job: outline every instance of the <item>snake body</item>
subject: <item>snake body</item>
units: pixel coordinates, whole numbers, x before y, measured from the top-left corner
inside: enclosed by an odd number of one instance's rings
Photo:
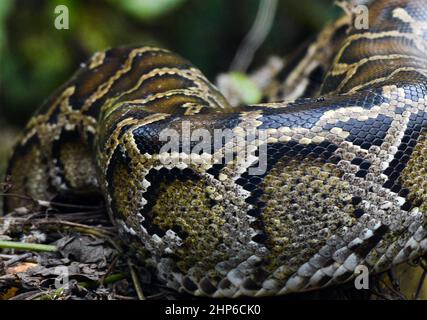
[[[356,30],[348,17],[331,26],[305,51],[313,58],[298,59],[295,66],[279,74],[272,86],[269,101],[256,105],[232,107],[199,70],[186,60],[167,50],[148,47],[117,48],[97,53],[61,88],[47,101],[30,121],[12,156],[8,171],[16,193],[26,194],[35,199],[51,199],[59,194],[74,197],[102,194],[112,220],[120,226],[121,233],[139,247],[145,264],[154,268],[158,277],[169,287],[196,295],[216,297],[269,296],[317,289],[352,280],[358,265],[366,266],[372,273],[382,272],[399,263],[417,258],[427,253],[427,3],[422,0],[377,0],[369,7],[370,30]],[[246,148],[235,138],[218,145],[210,138],[225,130],[237,138],[255,130],[259,133],[250,136],[251,148]],[[310,93],[300,87],[310,71],[315,69],[324,72],[322,84]],[[6,198],[6,211],[29,204],[22,198]],[[161,135],[171,129],[180,136],[177,141],[172,134],[166,141]],[[179,148],[169,153],[163,147],[175,141]],[[311,96],[291,101],[282,101],[283,96]],[[313,67],[309,60],[322,56],[319,68]],[[261,166],[262,155],[266,155],[264,169],[254,175]],[[233,151],[227,160],[225,148]]]

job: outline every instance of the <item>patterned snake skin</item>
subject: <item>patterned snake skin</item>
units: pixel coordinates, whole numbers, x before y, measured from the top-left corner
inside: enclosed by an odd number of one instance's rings
[[[26,194],[36,199],[51,199],[59,194],[77,197],[103,194],[112,220],[120,226],[121,233],[139,248],[145,264],[154,268],[158,276],[168,287],[198,295],[215,297],[268,296],[311,290],[345,282],[355,277],[356,266],[364,265],[373,273],[381,272],[399,263],[420,257],[427,252],[427,0],[378,0],[369,7],[370,30],[355,30],[348,17],[330,26],[306,51],[307,55],[293,67],[279,74],[271,92],[271,100],[292,96],[306,96],[291,102],[274,102],[249,106],[231,107],[213,85],[189,62],[167,50],[149,47],[117,48],[95,54],[32,118],[10,161],[9,171],[16,193]],[[225,130],[252,143],[248,149],[235,138],[218,145],[210,138],[200,138],[198,133],[208,133],[212,137]],[[314,70],[327,71],[320,86],[309,90],[306,76]],[[166,129],[175,130],[179,138],[175,141],[179,148],[170,153],[163,148],[175,139],[172,135],[165,141],[162,136]],[[24,199],[8,197],[6,201],[6,211],[29,204]],[[226,150],[233,150],[231,157],[226,158]],[[205,149],[196,148],[203,139]],[[262,171],[262,154],[267,157]],[[257,131],[250,139],[244,134]],[[189,131],[197,138],[188,138]]]

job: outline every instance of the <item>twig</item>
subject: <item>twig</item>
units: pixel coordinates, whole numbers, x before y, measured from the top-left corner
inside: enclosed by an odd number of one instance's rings
[[[100,238],[104,238],[106,240],[120,253],[122,252],[122,248],[118,245],[116,241],[112,240],[116,233],[109,231],[104,228],[100,228],[86,225],[67,221],[58,220],[56,221],[40,221],[36,223],[39,227],[44,224],[53,225],[51,224],[57,225],[61,225],[72,228],[76,231],[95,236]]]
[[[50,222],[50,220],[35,220],[30,223],[32,223],[38,226],[45,225],[52,225],[50,224],[60,225],[64,226],[71,227],[79,231],[84,230],[85,232],[86,233],[91,234],[95,236],[102,237],[108,236],[108,235],[112,236],[116,235],[113,232],[109,231],[104,228],[101,228],[78,223],[61,220],[53,220],[53,218]]]
[[[28,196],[14,193],[0,193],[0,196],[9,197],[19,198],[22,199],[30,201],[36,203],[37,201],[32,198]]]
[[[1,218],[0,216],[0,221],[5,220],[13,220],[21,223],[21,225],[30,224],[40,227],[44,225],[61,225],[74,228],[80,231],[85,229],[87,234],[88,233],[92,234],[96,236],[102,237],[108,235],[112,236],[116,235],[105,227],[101,228],[64,220],[56,219],[33,219],[29,220],[26,218],[16,217],[10,218],[12,217]]]
[[[427,265],[424,260],[424,258],[421,258],[419,264],[423,270],[423,272],[420,278],[415,295],[414,296],[414,300],[416,300],[418,299],[422,289],[424,285],[425,280],[427,275]]]
[[[14,264],[28,258],[32,256],[32,254],[30,253],[26,253],[21,255],[15,256],[9,260],[5,262],[5,267],[9,267]]]
[[[12,258],[16,257],[16,255],[8,254],[0,254],[0,259],[7,260],[14,259]]]
[[[381,279],[381,280],[378,281],[382,284],[389,290],[402,300],[406,300],[406,298],[401,292],[397,291],[394,287],[389,285],[388,283]]]
[[[136,292],[139,300],[145,300],[145,296],[144,296],[139,278],[139,277],[132,262],[128,258],[128,265],[130,270],[131,276],[134,286]]]
[[[40,290],[33,290],[31,291],[30,291],[22,293],[10,298],[9,300],[33,300],[40,296],[44,294],[45,293],[38,291]]]
[[[3,249],[12,249],[28,251],[35,251],[50,252],[54,252],[58,251],[58,247],[51,245],[40,244],[28,243],[9,241],[0,241],[0,248]]]
[[[45,229],[44,226],[52,226],[59,227],[71,228],[76,231],[86,234],[92,235],[96,237],[102,238],[106,240],[120,253],[122,252],[122,248],[114,239],[116,234],[105,227],[101,228],[78,223],[74,222],[67,221],[54,219],[35,219],[29,220],[25,218],[16,217],[11,219],[16,221],[20,221],[21,226],[29,224],[36,226],[40,229]],[[1,218],[0,216],[0,221],[11,218]]]
[[[400,291],[400,284],[399,280],[396,275],[393,269],[393,268],[389,270],[388,269],[387,274],[390,280],[391,284],[396,291]]]
[[[60,219],[67,218],[64,220],[68,221],[72,221],[76,220],[79,221],[93,219],[97,218],[99,220],[103,220],[103,222],[107,222],[109,221],[106,216],[102,214],[106,212],[103,208],[102,210],[91,211],[87,211],[68,213],[61,213],[49,214],[49,216],[51,216],[55,218]],[[101,219],[104,218],[106,219]]]
[[[135,297],[125,296],[114,293],[113,294],[113,298],[117,298],[121,300],[136,300],[136,298]]]
[[[159,292],[161,293],[152,294],[154,295],[147,296],[147,300],[161,299],[162,298],[166,295],[165,294],[164,292]]]
[[[118,260],[119,256],[115,256],[113,260],[109,266],[106,272],[99,281],[101,285],[104,285],[106,279],[112,272],[113,271],[116,264]]]

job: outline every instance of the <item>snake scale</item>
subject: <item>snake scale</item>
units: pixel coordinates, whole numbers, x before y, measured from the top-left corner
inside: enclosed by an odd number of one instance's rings
[[[423,0],[376,0],[369,7],[369,30],[357,30],[347,16],[330,25],[289,65],[279,72],[269,87],[264,103],[246,106],[231,106],[216,88],[190,62],[167,50],[149,47],[116,48],[94,54],[63,87],[58,90],[31,119],[14,151],[8,170],[14,192],[28,195],[35,199],[51,199],[58,195],[86,197],[102,194],[112,220],[118,225],[122,236],[138,247],[141,258],[168,287],[196,295],[215,297],[268,296],[311,290],[346,282],[354,278],[357,266],[364,265],[373,273],[382,272],[401,262],[416,259],[427,252],[427,2]],[[5,210],[30,205],[25,199],[8,197]],[[221,144],[214,144],[212,137],[226,130],[234,136]],[[250,137],[251,148],[247,148],[236,139],[251,131],[258,132]],[[179,136],[163,139],[164,131],[172,130]],[[208,134],[207,138],[187,136],[187,132]],[[261,165],[263,155],[265,168],[256,174]],[[164,152],[166,144],[171,144],[171,152]],[[321,81],[310,81],[314,73]],[[233,151],[227,159],[225,148]]]

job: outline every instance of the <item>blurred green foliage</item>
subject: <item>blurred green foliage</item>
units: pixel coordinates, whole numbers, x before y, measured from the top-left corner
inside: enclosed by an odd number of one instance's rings
[[[121,0],[0,0],[0,123],[22,126],[41,103],[60,85],[67,80],[80,63],[87,59],[93,52],[116,46],[137,44],[162,46],[178,52],[199,67],[213,80],[216,74],[227,70],[240,43],[250,28],[258,10],[259,0]],[[272,54],[284,55],[296,48],[297,44],[316,33],[325,23],[338,15],[339,9],[332,7],[333,0],[280,0],[272,31],[259,51],[252,66],[259,66]],[[70,30],[57,30],[54,26],[55,15],[54,9],[59,4],[69,7],[70,23]]]
[[[11,0],[2,0],[4,1],[0,1],[0,53],[1,55],[4,51],[6,39],[6,19],[12,3]],[[0,56],[0,61],[3,61],[1,60],[2,56]]]
[[[172,10],[186,0],[109,0],[110,3],[120,8],[125,12],[135,16],[136,17],[146,21],[153,20],[165,13]]]
[[[242,98],[242,102],[246,104],[252,104],[259,103],[262,97],[262,93],[246,74],[241,73],[232,71],[229,75],[232,82],[232,86],[239,88],[239,91]]]

